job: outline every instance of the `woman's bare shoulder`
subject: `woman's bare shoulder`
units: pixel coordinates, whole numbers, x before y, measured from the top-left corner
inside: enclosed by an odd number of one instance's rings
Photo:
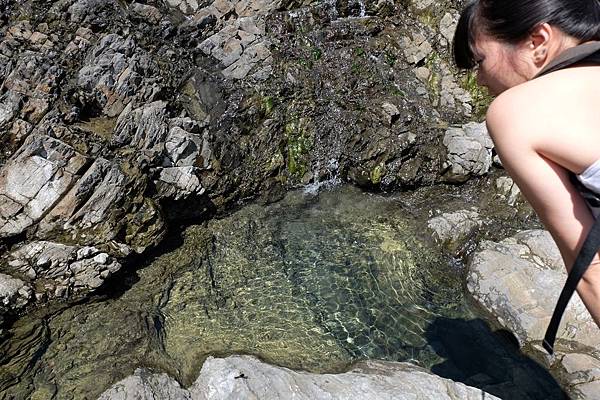
[[[581,111],[581,105],[584,104],[591,108],[598,109],[593,103],[592,99],[585,101],[589,96],[598,93],[600,78],[600,68],[596,67],[592,70],[576,68],[558,71],[553,73],[521,84],[507,90],[501,94],[491,103],[486,116],[488,122],[496,126],[511,122],[511,126],[521,126],[535,130],[543,127],[546,132],[551,126],[556,126],[556,122]]]

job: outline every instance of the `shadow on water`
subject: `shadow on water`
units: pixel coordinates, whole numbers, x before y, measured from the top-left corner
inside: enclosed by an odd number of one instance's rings
[[[515,338],[509,332],[502,330],[492,331],[487,323],[480,319],[467,320],[438,317],[431,323],[425,334],[429,344],[444,361],[431,367],[431,372],[446,378],[479,388],[504,400],[568,399],[568,397],[546,369],[519,351]]]

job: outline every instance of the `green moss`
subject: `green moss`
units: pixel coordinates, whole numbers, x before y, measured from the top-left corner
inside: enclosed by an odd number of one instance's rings
[[[426,57],[425,63],[425,67],[431,72],[427,80],[427,86],[432,102],[436,103],[440,96],[440,92],[441,90],[440,85],[441,79],[440,75],[436,71],[440,60],[440,56],[437,52],[433,51]]]
[[[308,120],[303,118],[290,121],[285,127],[285,136],[287,140],[287,168],[290,175],[297,179],[301,179],[309,169],[308,162],[309,162],[308,155],[313,145],[313,140],[312,135],[308,128]]]
[[[397,57],[392,53],[388,51],[386,51],[384,55],[385,63],[392,67],[394,66],[397,60]]]
[[[360,57],[364,57],[366,54],[365,50],[361,47],[357,47],[356,49],[355,47],[353,52],[355,56]]]
[[[417,18],[422,24],[427,26],[433,29],[437,29],[439,25],[440,19],[439,15],[430,7],[419,12]]]
[[[261,106],[262,106],[263,115],[265,116],[269,116],[272,112],[274,108],[274,101],[273,97],[269,96],[267,96],[262,98]]]
[[[406,92],[400,89],[394,85],[391,85],[387,87],[390,95],[397,97],[405,98],[407,96]]]
[[[460,83],[460,86],[471,94],[473,110],[472,115],[478,119],[482,119],[485,115],[487,109],[493,98],[485,88],[477,84],[477,79],[475,71],[469,71],[465,76]]]
[[[372,183],[376,185],[380,183],[382,178],[385,174],[385,164],[383,163],[379,163],[370,173],[370,179]]]
[[[311,51],[312,59],[315,61],[319,61],[322,56],[322,50],[319,48],[313,48]]]

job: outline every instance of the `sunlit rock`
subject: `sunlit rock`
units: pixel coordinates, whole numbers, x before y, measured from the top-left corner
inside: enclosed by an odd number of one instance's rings
[[[472,176],[480,176],[486,174],[489,170],[492,164],[492,153],[493,143],[488,134],[484,123],[469,123],[461,127],[451,127],[445,133],[443,142],[447,149],[447,159],[445,165],[446,171],[444,175],[445,179],[451,182],[464,182]]]
[[[10,253],[8,257],[8,264],[11,270],[29,278],[31,286],[40,288],[36,292],[36,297],[43,297],[47,299],[57,297],[64,297],[70,292],[87,291],[99,288],[105,280],[121,268],[121,264],[107,254],[93,247],[85,247],[69,246],[57,243],[41,241],[39,242],[32,242],[18,248]]]
[[[399,400],[420,399],[498,399],[496,397],[477,389],[436,376],[416,366],[406,363],[399,363],[371,361],[358,364],[351,371],[340,374],[312,374],[270,365],[248,356],[232,356],[224,359],[210,357],[206,360],[196,381],[188,390],[181,389],[176,381],[163,374],[155,374],[142,370],[137,370],[135,374],[119,382],[100,396],[98,400],[132,400],[142,395],[154,398],[165,396],[174,400],[223,400],[233,398],[287,399],[292,398],[301,400],[324,399],[345,399],[354,398],[359,394],[361,399],[395,399]]]
[[[58,140],[42,135],[30,135],[20,149],[0,170],[0,226],[0,237],[7,237],[19,234],[39,221],[67,192],[76,179],[76,175],[83,169],[87,161],[86,157],[76,151],[70,146]]]
[[[470,263],[467,287],[481,305],[497,318],[498,322],[515,334],[521,344],[537,341],[542,339],[566,276],[559,253],[549,234],[542,231],[526,231],[498,243],[483,242],[473,257]],[[563,318],[558,338],[567,341],[574,341],[590,346],[600,346],[600,332],[579,297],[575,293]]]

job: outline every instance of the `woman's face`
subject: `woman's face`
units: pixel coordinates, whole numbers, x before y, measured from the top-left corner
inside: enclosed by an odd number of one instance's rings
[[[510,88],[528,80],[526,71],[528,70],[523,46],[507,44],[491,37],[483,33],[478,33],[473,50],[477,64],[475,68],[477,75],[478,84],[487,87],[491,94],[497,95]]]

